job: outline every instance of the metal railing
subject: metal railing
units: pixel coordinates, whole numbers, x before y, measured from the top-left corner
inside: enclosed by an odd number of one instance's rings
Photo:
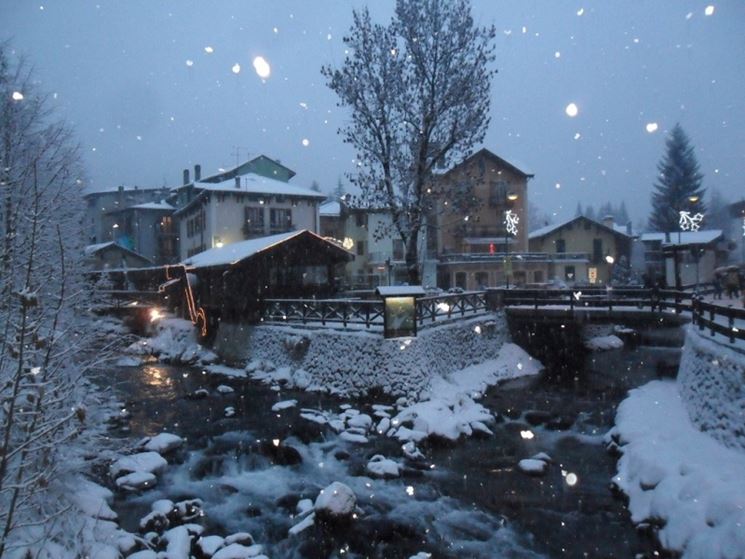
[[[382,300],[317,299],[264,299],[261,311],[261,320],[267,322],[320,323],[324,325],[328,323],[336,324],[340,323],[345,327],[351,324],[363,325],[368,329],[374,326],[382,327],[384,322],[384,304]]]
[[[487,311],[486,296],[485,290],[475,292],[466,292],[459,294],[453,294],[423,297],[416,299],[416,317],[420,327],[425,327],[443,319],[448,319],[475,315]]]

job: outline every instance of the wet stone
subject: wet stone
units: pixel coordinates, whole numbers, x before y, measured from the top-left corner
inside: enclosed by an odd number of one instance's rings
[[[530,425],[535,426],[548,423],[552,419],[552,415],[548,412],[537,410],[531,410],[524,413],[524,418]]]
[[[288,445],[282,444],[275,445],[273,441],[262,441],[258,446],[259,453],[268,458],[276,465],[287,466],[296,465],[302,463],[302,457],[296,448]]]

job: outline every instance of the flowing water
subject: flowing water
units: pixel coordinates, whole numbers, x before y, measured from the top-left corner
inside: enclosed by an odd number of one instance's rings
[[[405,470],[402,478],[386,480],[369,478],[364,467],[374,453],[402,461],[400,443],[382,436],[372,437],[367,445],[344,442],[332,430],[299,417],[301,407],[340,412],[344,403],[369,414],[373,403],[392,403],[383,399],[357,401],[291,390],[277,390],[252,381],[215,376],[193,368],[153,364],[115,369],[108,376],[131,416],[126,429],[111,433],[129,440],[166,431],[185,437],[187,447],[169,459],[170,465],[154,489],[138,494],[120,494],[114,505],[125,529],[136,531],[138,522],[157,498],[176,500],[198,497],[204,501],[206,532],[223,535],[241,531],[251,532],[270,557],[355,557],[406,558],[422,550],[436,557],[627,557],[653,552],[652,543],[638,536],[621,501],[613,498],[608,486],[617,460],[606,452],[602,437],[612,425],[615,409],[629,389],[653,379],[678,362],[679,348],[644,346],[593,354],[575,377],[558,379],[551,374],[506,382],[489,390],[480,402],[499,416],[493,436],[422,446],[427,462]],[[336,531],[313,527],[296,536],[288,536],[298,499],[314,497],[332,481],[343,481],[355,491],[362,514],[352,524]],[[530,477],[517,470],[516,463],[539,452],[547,452],[554,461],[545,477]],[[298,450],[302,462],[292,465],[278,465],[259,449],[277,440]],[[298,407],[272,413],[274,402],[293,398],[298,400]],[[201,387],[210,391],[204,400],[185,397]],[[224,396],[214,389],[220,384],[232,385],[236,392]],[[236,409],[233,417],[224,416],[228,405]]]

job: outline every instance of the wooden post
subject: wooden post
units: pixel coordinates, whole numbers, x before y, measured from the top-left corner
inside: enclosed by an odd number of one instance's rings
[[[348,315],[348,303],[349,302],[345,301],[342,303],[343,323],[343,324],[345,328],[347,327]]]
[[[729,313],[728,319],[729,333],[729,339],[730,343],[735,344],[734,321],[734,314],[732,305],[728,305]]]

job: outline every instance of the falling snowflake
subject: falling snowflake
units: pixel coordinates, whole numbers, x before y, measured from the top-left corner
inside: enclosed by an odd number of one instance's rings
[[[193,60],[189,59],[186,60],[186,65],[189,67],[193,66],[194,64]]]
[[[646,131],[649,133],[653,133],[657,131],[658,129],[658,124],[655,122],[650,122],[646,124]]]
[[[308,147],[310,143],[310,141],[306,138],[302,139],[302,142],[301,142],[304,147]]]
[[[239,63],[237,63],[232,66],[232,72],[235,74],[239,74],[241,70],[241,67]]]
[[[209,46],[206,46],[204,49],[204,50],[207,54],[211,54],[215,52],[214,51],[213,47]]]
[[[14,91],[12,94],[12,99],[16,101],[19,101],[24,99],[24,95],[20,92],[18,91]]]
[[[679,224],[681,231],[690,231],[695,232],[699,230],[701,226],[701,223],[705,214],[699,213],[692,215],[687,211],[680,211],[679,213],[680,215]]]
[[[713,5],[709,5],[705,8],[705,12],[704,12],[706,16],[710,16],[714,14],[715,8]]]
[[[254,57],[253,64],[254,68],[258,76],[264,79],[268,78],[271,73],[271,68],[268,62],[261,56]]]
[[[566,106],[565,110],[566,114],[570,117],[574,117],[577,116],[578,112],[578,108],[576,104],[575,103],[571,103]]]
[[[512,235],[518,235],[518,230],[519,216],[511,210],[506,210],[504,223],[506,227],[507,232]]]

